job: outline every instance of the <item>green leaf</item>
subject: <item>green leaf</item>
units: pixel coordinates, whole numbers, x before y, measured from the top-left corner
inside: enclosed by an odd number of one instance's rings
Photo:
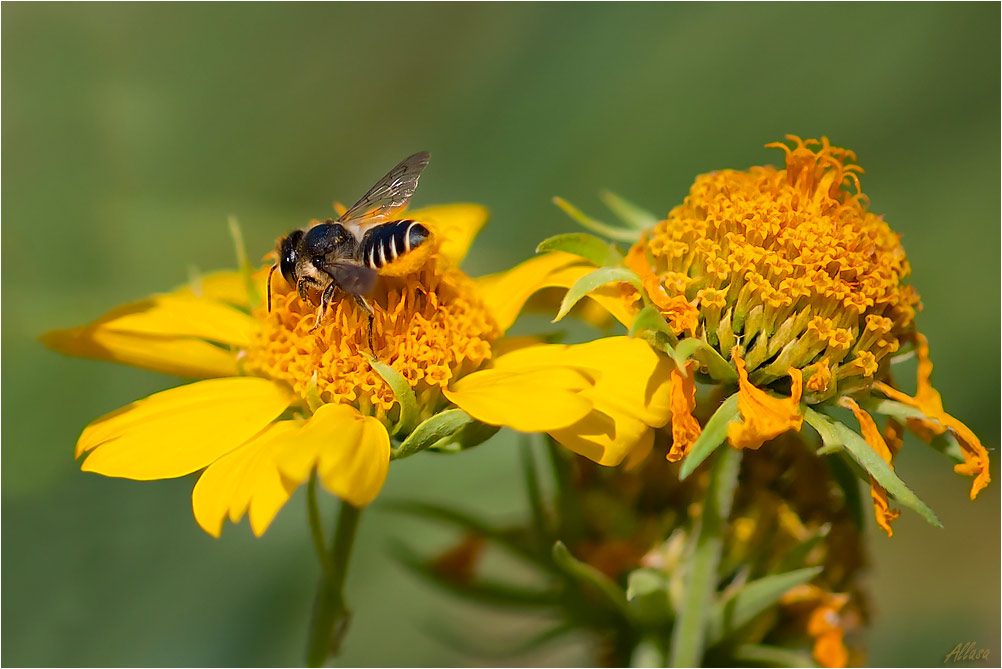
[[[910,419],[928,420],[928,417],[918,409],[899,402],[887,399],[867,398],[859,400],[859,405],[868,412],[889,416],[902,421]]]
[[[387,383],[391,387],[400,408],[398,419],[392,431],[392,435],[409,434],[414,428],[419,416],[419,411],[417,401],[412,389],[408,382],[399,372],[389,365],[380,361],[370,354],[366,353],[369,364]]]
[[[689,667],[702,666],[708,620],[717,583],[717,571],[722,551],[724,525],[729,516],[742,455],[740,450],[727,448],[718,453],[713,465],[693,550],[683,565],[685,584],[684,600],[679,603],[678,619],[673,629],[670,650],[669,665],[673,667]]]
[[[706,645],[712,646],[725,640],[774,604],[793,587],[810,581],[822,571],[822,566],[795,570],[782,574],[766,576],[747,583],[727,598],[719,601],[712,608],[707,622]]]
[[[805,564],[807,557],[813,549],[819,545],[829,534],[831,529],[831,523],[827,522],[818,527],[810,537],[791,548],[782,558],[776,571],[791,571]]]
[[[615,246],[588,233],[567,233],[550,237],[539,244],[536,249],[537,253],[557,251],[569,253],[585,259],[600,267],[622,264],[623,256]]]
[[[640,239],[640,230],[612,226],[589,217],[561,197],[554,197],[553,202],[579,224],[583,227],[591,231],[614,240],[634,243]]]
[[[710,418],[688,454],[684,458],[679,474],[679,478],[684,480],[708,457],[723,443],[727,435],[727,426],[739,417],[737,405],[739,395],[735,393],[725,400]]]
[[[746,644],[735,648],[732,657],[743,664],[750,664],[779,667],[803,667],[812,668],[818,666],[808,653],[773,646]]]
[[[857,462],[883,487],[902,505],[917,512],[931,524],[937,527],[943,526],[934,512],[914,494],[865,440],[862,436],[830,417],[815,411],[808,407],[805,411],[805,420],[824,437],[824,431],[832,432]]]
[[[500,426],[489,425],[473,420],[462,426],[456,432],[431,446],[432,451],[444,453],[452,453],[464,451],[479,445],[491,438],[500,430]]]
[[[601,267],[581,277],[570,287],[561,304],[557,315],[552,322],[558,322],[569,312],[574,305],[589,293],[605,284],[623,282],[633,284],[639,291],[641,287],[641,281],[635,273],[624,267]]]
[[[228,219],[228,228],[233,242],[238,264],[238,268],[244,280],[248,297],[249,305],[252,309],[260,305],[261,301],[261,296],[252,278],[254,270],[250,262],[247,254],[242,232],[236,217],[230,216]]]
[[[667,575],[661,570],[646,568],[639,568],[629,574],[626,595],[627,599],[637,618],[647,626],[657,626],[671,620],[673,613],[670,599]]]
[[[711,376],[716,380],[729,383],[736,383],[738,379],[737,373],[715,348],[711,346],[701,339],[694,337],[686,337],[676,344],[673,357],[680,369],[684,370],[686,361],[690,358],[694,357],[700,362],[706,365]]]
[[[628,619],[632,619],[632,612],[621,589],[606,575],[590,565],[579,560],[572,555],[563,542],[558,541],[553,544],[552,554],[555,563],[562,571],[584,587],[589,588],[602,595],[605,600],[616,610]]]
[[[391,459],[403,459],[434,446],[439,442],[453,435],[463,427],[474,420],[461,409],[451,409],[436,414],[423,422],[414,429],[398,448],[394,449],[391,453]]]
[[[652,227],[659,222],[658,217],[644,209],[607,190],[602,190],[599,195],[604,204],[624,223],[630,227],[641,231]]]

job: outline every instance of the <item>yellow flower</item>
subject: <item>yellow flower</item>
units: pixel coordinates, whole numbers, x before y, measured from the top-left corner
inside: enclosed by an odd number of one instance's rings
[[[867,410],[886,410],[897,416],[912,411],[907,424],[927,440],[947,433],[959,443],[957,472],[975,477],[971,499],[989,482],[987,451],[968,428],[944,411],[939,396],[929,383],[930,366],[925,339],[914,329],[919,296],[905,281],[911,271],[898,237],[881,217],[868,210],[853,152],[819,141],[787,136],[792,144],[768,144],[785,151],[785,170],[767,166],[742,170],[721,170],[697,177],[686,199],[662,220],[643,230],[614,273],[596,281],[598,244],[544,242],[541,248],[569,249],[581,257],[567,259],[566,252],[535,260],[539,286],[568,286],[568,301],[587,293],[634,331],[674,358],[676,381],[685,384],[684,360],[695,359],[700,380],[737,386],[737,420],[728,426],[725,433],[733,447],[756,448],[785,431],[801,429],[807,407],[826,408],[851,395],[861,402],[853,404],[864,438],[889,466],[892,456]],[[691,415],[696,406],[678,390],[672,403],[673,445],[668,457],[674,461],[689,451],[701,434]],[[920,360],[918,393],[912,398],[893,387],[889,370],[893,355],[904,345],[914,346]],[[894,513],[887,508],[886,493],[875,495],[877,520],[889,532]],[[611,228],[562,205],[587,227],[606,233]],[[612,236],[626,240],[630,233],[617,227]],[[587,291],[602,282],[598,292]]]
[[[321,326],[314,331],[315,313],[280,276],[274,279],[270,312],[254,298],[264,294],[267,273],[219,272],[178,290],[120,307],[87,325],[45,335],[45,344],[63,353],[118,362],[173,375],[204,380],[160,392],[100,418],[85,429],[76,447],[85,471],[140,480],[180,477],[204,469],[193,491],[193,513],[203,529],[217,537],[227,516],[234,523],[246,514],[256,535],[262,534],[295,489],[315,472],[327,489],[354,506],[365,506],[376,497],[386,478],[393,450],[446,409],[458,407],[480,422],[527,431],[546,431],[569,447],[611,463],[644,455],[654,442],[652,428],[668,423],[668,365],[643,343],[623,337],[580,346],[548,346],[525,339],[500,340],[529,296],[518,271],[473,280],[456,268],[488,214],[482,206],[457,204],[407,212],[432,230],[438,249],[418,271],[401,277],[381,277],[370,299],[376,304],[371,355],[368,350],[367,319],[351,300],[335,301]],[[629,372],[618,366],[617,359],[630,360]]]

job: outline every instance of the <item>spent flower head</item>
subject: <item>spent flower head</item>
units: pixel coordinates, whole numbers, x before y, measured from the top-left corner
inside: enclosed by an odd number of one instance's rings
[[[990,481],[987,450],[965,425],[944,411],[939,394],[931,387],[928,347],[914,320],[921,303],[913,287],[906,282],[911,271],[898,236],[880,216],[871,212],[860,185],[861,170],[851,151],[832,146],[826,138],[805,141],[789,135],[789,143],[768,144],[784,151],[785,166],[717,171],[697,177],[685,200],[661,221],[608,193],[604,199],[628,226],[614,227],[591,219],[561,200],[557,203],[587,228],[616,240],[633,242],[627,253],[589,234],[560,235],[539,245],[546,254],[512,270],[537,277],[536,287],[568,287],[557,319],[586,296],[673,361],[672,376],[670,460],[687,459],[682,471],[686,476],[725,439],[735,448],[756,448],[788,430],[800,430],[805,421],[821,434],[824,453],[848,454],[869,474],[877,521],[889,533],[897,512],[890,509],[888,494],[937,523],[934,515],[896,476],[891,463],[900,444],[898,427],[904,424],[955,460],[956,472],[974,477],[971,499]],[[698,385],[736,389],[706,426],[694,419]],[[890,370],[909,348],[918,359],[918,391],[911,397],[898,388]],[[836,406],[852,410],[859,432],[839,421]],[[873,416],[884,417],[883,432]]]

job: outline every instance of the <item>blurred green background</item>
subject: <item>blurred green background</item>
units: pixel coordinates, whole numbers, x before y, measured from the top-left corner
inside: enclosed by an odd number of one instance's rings
[[[788,133],[829,138],[856,151],[865,169],[864,190],[903,239],[925,307],[918,324],[930,337],[945,404],[992,447],[999,445],[999,4],[697,5],[529,4],[286,5],[262,4],[111,5],[5,4],[2,9],[3,259],[2,632],[4,665],[287,665],[300,663],[317,571],[300,491],[263,539],[254,540],[246,524],[227,526],[220,541],[203,534],[190,515],[191,478],[145,484],[80,473],[71,453],[81,427],[97,416],[178,381],[151,373],[52,354],[35,341],[47,329],[83,323],[122,302],[183,283],[190,269],[233,266],[226,216],[238,215],[253,256],[270,251],[276,237],[328,212],[332,199],[352,200],[401,157],[426,148],[434,155],[415,202],[481,201],[494,213],[464,266],[473,276],[503,269],[532,254],[536,241],[574,227],[549,201],[556,194],[598,213],[597,189],[608,188],[663,214],[683,197],[696,173],[779,161],[779,153],[761,146]],[[341,662],[350,665],[453,665],[506,662],[589,663],[586,645],[516,660],[475,659],[441,642],[434,630],[450,626],[471,637],[531,629],[532,621],[483,615],[415,580],[386,556],[387,545],[399,539],[428,552],[445,544],[447,533],[379,508],[389,499],[440,500],[504,519],[524,510],[516,442],[506,433],[460,457],[418,457],[393,466],[384,494],[365,517],[347,591],[357,614]],[[891,540],[873,531],[871,582],[877,611],[868,636],[872,665],[937,665],[957,643],[972,641],[999,657],[999,480],[971,504],[968,479],[953,474],[946,462],[911,440],[897,462],[897,470],[939,514],[947,527],[938,531],[906,511]]]

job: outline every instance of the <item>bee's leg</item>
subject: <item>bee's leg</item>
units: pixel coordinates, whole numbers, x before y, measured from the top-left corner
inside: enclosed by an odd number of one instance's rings
[[[311,281],[306,277],[301,277],[297,283],[297,291],[299,296],[302,301],[308,303],[310,302],[309,297],[308,289],[311,283]]]
[[[332,282],[327,286],[323,292],[316,316],[314,325],[310,330],[311,333],[318,329],[321,324],[323,319],[325,316],[333,296],[336,285]]]
[[[369,350],[374,353],[373,336],[373,332],[374,312],[372,308],[362,295],[353,294],[353,297],[358,305],[365,311],[368,317],[368,338]]]

